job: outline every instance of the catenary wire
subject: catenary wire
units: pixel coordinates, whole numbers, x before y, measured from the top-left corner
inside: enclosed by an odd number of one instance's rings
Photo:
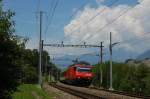
[[[115,22],[124,15],[136,7],[137,6],[133,6],[129,8],[123,12],[124,13],[119,14],[119,16],[114,19],[103,26],[102,28],[98,29],[99,30],[96,32],[100,32],[101,31],[108,26]],[[87,39],[88,39],[94,36],[95,35],[92,35],[86,38]],[[81,43],[84,41],[82,40],[78,41]],[[140,2],[139,5],[144,1],[144,0]]]

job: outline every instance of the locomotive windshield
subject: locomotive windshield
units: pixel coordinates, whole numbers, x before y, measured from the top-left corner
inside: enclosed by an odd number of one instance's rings
[[[85,68],[77,67],[77,71],[80,72],[91,72],[91,68]]]

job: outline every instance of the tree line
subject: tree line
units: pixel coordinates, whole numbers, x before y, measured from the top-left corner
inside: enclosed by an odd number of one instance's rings
[[[132,64],[133,65],[129,65],[125,63],[119,63],[113,62],[113,86],[114,90],[123,91],[129,93],[145,95],[150,95],[150,67],[144,64],[140,64],[139,66]],[[109,89],[109,62],[106,62],[102,64],[96,64],[93,70],[93,71],[95,74],[95,76],[92,83],[96,86],[99,87],[99,86],[106,89]],[[102,82],[100,82],[101,76],[102,78]],[[101,74],[101,70],[102,72],[102,77]]]
[[[25,46],[28,40],[29,39],[16,35],[15,34],[15,23],[12,18],[15,16],[15,13],[10,10],[8,10],[4,11],[2,8],[2,0],[0,0],[0,99],[11,99],[11,95],[16,89],[17,91],[17,86],[18,86],[23,83],[37,83],[38,81],[38,68],[39,54],[37,49],[26,49]],[[48,75],[48,72],[52,67],[54,71],[58,71],[59,69],[53,63],[49,61],[50,59],[50,57],[47,51],[43,51],[42,58],[43,58],[42,63],[43,63],[42,67],[42,71],[43,75]],[[56,75],[55,73],[51,74],[55,77]]]

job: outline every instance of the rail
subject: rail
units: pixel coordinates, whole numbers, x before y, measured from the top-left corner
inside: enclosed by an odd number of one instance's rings
[[[135,94],[131,94],[123,92],[117,91],[112,91],[104,89],[97,88],[93,87],[77,87],[63,84],[59,83],[61,84],[51,83],[50,85],[61,90],[63,90],[63,91],[71,94],[82,98],[85,99],[150,99],[150,96],[144,96]]]
[[[96,95],[95,95],[88,93],[83,92],[81,91],[75,90],[71,88],[69,88],[55,84],[56,83],[51,83],[50,85],[65,92],[69,93],[75,96],[79,97],[83,99],[107,99]]]
[[[105,89],[94,87],[85,87],[88,88],[98,90],[100,90],[110,92],[116,94],[124,95],[132,97],[146,99],[150,99],[150,96],[147,96],[139,94],[131,93],[133,94],[122,91],[112,90]]]

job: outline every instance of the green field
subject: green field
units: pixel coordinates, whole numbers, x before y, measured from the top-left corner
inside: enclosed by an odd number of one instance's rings
[[[51,97],[53,96],[51,96],[36,85],[34,84],[24,84],[19,86],[17,91],[12,95],[13,99],[53,99]]]

